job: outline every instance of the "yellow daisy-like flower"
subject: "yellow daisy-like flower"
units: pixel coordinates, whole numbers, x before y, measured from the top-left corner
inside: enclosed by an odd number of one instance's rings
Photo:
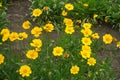
[[[32,43],[29,44],[33,47],[40,48],[42,45],[42,41],[39,39],[34,39],[33,38]]]
[[[92,52],[91,51],[91,47],[86,45],[83,45],[82,47],[82,51]]]
[[[91,52],[92,51],[84,51],[86,50],[82,51],[79,53],[82,57],[83,58],[85,59],[90,58]]]
[[[92,42],[90,38],[84,37],[82,39],[82,43],[85,45],[91,45]]]
[[[3,35],[2,38],[3,43],[4,42],[8,40],[9,36],[10,35]]]
[[[32,33],[35,37],[39,37],[40,34],[42,34],[42,28],[41,28],[37,26],[35,26],[31,31],[31,35]]]
[[[117,42],[117,47],[120,48],[120,41]]]
[[[5,35],[9,35],[10,33],[9,29],[2,29],[0,34]]]
[[[38,52],[35,50],[28,50],[26,54],[27,58],[31,59],[35,59],[38,58]]]
[[[0,64],[4,63],[4,57],[1,53],[0,56]]]
[[[36,9],[34,9],[32,13],[33,16],[35,17],[39,17],[42,13],[42,11],[38,8]]]
[[[53,52],[52,52],[54,56],[59,56],[63,55],[64,49],[62,47],[56,46],[57,47],[53,48]]]
[[[30,76],[30,75],[32,72],[31,68],[27,65],[22,65],[24,66],[21,66],[19,70],[21,76],[22,74],[22,77],[26,77],[25,76],[27,77]]]
[[[99,16],[96,14],[94,14],[93,17],[95,19]]]
[[[29,29],[31,24],[28,20],[24,22],[23,21],[22,27],[25,29]]]
[[[18,40],[22,40],[27,38],[28,36],[28,34],[26,32],[22,32],[18,34]]]
[[[16,32],[12,32],[9,37],[10,41],[16,41],[14,40],[18,39],[18,33]]]
[[[90,36],[91,34],[92,36],[92,30],[90,29],[82,29],[81,31],[84,35],[86,37]]]
[[[52,32],[54,29],[54,25],[49,23],[47,24],[43,27],[44,30],[48,32]]]
[[[91,35],[93,39],[99,39],[100,37],[98,33],[95,33]]]
[[[106,44],[111,44],[113,40],[113,38],[111,34],[105,34],[103,37],[103,42]]]
[[[92,25],[91,23],[84,23],[83,26],[84,29],[90,29]]]
[[[64,9],[62,12],[62,16],[66,16],[67,14],[67,13]]]
[[[64,18],[63,22],[64,22],[66,26],[71,26],[72,27],[73,26],[73,22],[72,19],[66,18]]]
[[[74,74],[79,74],[77,73],[81,70],[80,69],[77,65],[73,66],[72,66],[70,70],[70,73],[76,75]]]
[[[65,5],[65,8],[68,10],[73,10],[74,8],[73,4],[69,3]]]
[[[87,64],[90,66],[94,66],[96,63],[96,59],[92,57],[87,60]]]
[[[2,2],[0,2],[0,7],[2,7]]]
[[[66,26],[65,31],[67,34],[71,34],[75,32],[74,28],[72,27],[67,27]]]
[[[84,7],[88,7],[89,6],[88,3],[84,3],[83,5]]]

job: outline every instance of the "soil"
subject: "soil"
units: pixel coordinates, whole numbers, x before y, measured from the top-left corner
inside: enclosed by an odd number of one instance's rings
[[[28,0],[17,0],[10,2],[10,5],[8,7],[7,13],[8,15],[9,23],[8,25],[11,31],[20,32],[24,31],[24,29],[22,29],[22,24],[24,21],[29,19],[30,17],[30,15],[29,8],[31,4],[30,3]],[[116,48],[112,48],[117,46],[115,45],[110,45],[112,46],[106,48],[109,50],[105,51],[100,51],[99,53],[102,57],[107,56],[111,56],[112,58],[112,66],[115,71],[116,69],[116,74],[118,75],[117,80],[120,80],[120,76],[119,78],[120,72],[120,50],[116,50]],[[99,33],[100,35],[104,35],[105,33],[109,33],[111,34],[119,40],[120,40],[120,36],[117,34],[120,34],[120,32],[119,32],[108,27],[110,25],[103,24],[105,25],[97,25],[95,29],[95,31]],[[16,41],[10,45],[11,47],[11,51],[18,53],[22,53],[25,50],[28,43],[28,41],[26,40],[21,42],[20,41]],[[53,34],[52,35],[53,38],[57,35]]]

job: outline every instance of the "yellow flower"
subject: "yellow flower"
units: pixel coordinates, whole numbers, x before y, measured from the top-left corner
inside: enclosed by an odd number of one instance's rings
[[[81,31],[84,35],[86,37],[90,36],[91,34],[92,36],[92,30],[90,29],[82,29]]]
[[[120,41],[117,42],[117,47],[120,48]]]
[[[48,32],[52,32],[54,29],[54,28],[53,24],[47,23],[49,24],[46,24],[43,28],[44,30]]]
[[[90,38],[84,37],[82,39],[82,43],[85,45],[91,45],[92,42]]]
[[[2,7],[2,2],[0,2],[0,7]]]
[[[34,9],[32,13],[33,16],[36,17],[40,16],[42,13],[42,11],[38,8],[36,9]]]
[[[35,26],[31,31],[31,35],[32,33],[35,37],[39,37],[40,34],[42,34],[42,28],[41,28],[37,26]]]
[[[24,22],[23,21],[22,27],[25,29],[29,29],[31,24],[28,20]]]
[[[24,66],[21,66],[19,70],[21,76],[22,74],[22,77],[26,77],[25,76],[27,77],[30,76],[30,75],[32,72],[31,68],[27,65],[22,65]]]
[[[78,74],[78,73],[80,69],[77,65],[73,66],[72,66],[70,70],[71,74]]]
[[[82,51],[92,52],[91,51],[91,47],[86,45],[83,45],[82,47]]]
[[[48,7],[46,6],[42,8],[44,9],[43,10],[47,11],[48,9]]]
[[[69,3],[65,5],[65,8],[68,10],[73,10],[74,8],[74,6],[70,3]]]
[[[1,53],[0,56],[0,64],[4,63],[4,57]]]
[[[91,23],[84,23],[83,25],[84,29],[90,29],[92,25]]]
[[[33,47],[35,47],[40,48],[42,45],[42,41],[39,39],[34,39],[33,38],[32,43],[29,44]]]
[[[72,27],[67,27],[66,26],[65,31],[67,34],[71,34],[74,33],[74,28]]]
[[[9,36],[10,35],[3,35],[2,38],[3,43],[4,41],[8,40]]]
[[[66,26],[73,26],[73,22],[72,19],[66,18],[64,18],[63,22],[64,22]]]
[[[62,16],[66,16],[67,14],[67,13],[64,9],[62,12]]]
[[[103,37],[103,42],[106,44],[111,44],[113,40],[113,37],[109,34],[105,34]]]
[[[80,20],[75,21],[80,24],[82,21]]]
[[[83,4],[84,7],[88,7],[89,5],[86,3]]]
[[[86,50],[82,51],[79,53],[82,57],[83,58],[85,59],[90,58],[91,52],[89,51],[84,51]]]
[[[10,33],[9,29],[2,29],[0,34],[5,35],[9,35]]]
[[[93,17],[95,19],[99,16],[96,14],[94,14]]]
[[[56,46],[57,47],[53,48],[53,52],[52,52],[54,56],[59,56],[63,55],[64,49],[62,47]]]
[[[98,33],[94,33],[93,35],[92,33],[92,38],[95,39],[99,39],[100,37]]]
[[[90,66],[94,66],[96,63],[96,59],[91,57],[91,59],[90,57],[87,61],[87,64]]]
[[[9,37],[10,41],[14,41],[14,40],[18,39],[18,33],[16,32],[12,32]]]
[[[28,36],[28,34],[26,32],[22,32],[18,34],[18,40],[22,40],[27,38]]]
[[[38,52],[35,50],[28,50],[26,54],[27,58],[31,59],[35,59],[38,58]]]

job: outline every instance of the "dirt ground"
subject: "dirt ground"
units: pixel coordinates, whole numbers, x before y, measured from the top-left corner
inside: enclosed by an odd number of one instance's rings
[[[9,3],[11,4],[8,6],[7,15],[8,13],[9,24],[8,24],[11,31],[15,31],[20,32],[24,31],[24,29],[22,29],[22,24],[24,21],[29,19],[30,17],[29,13],[30,14],[29,10],[30,4],[31,3],[27,0],[14,0],[14,1]],[[102,51],[98,52],[102,55],[100,56],[106,56],[104,55],[111,56],[112,56],[112,60],[113,58],[112,62],[114,70],[116,70],[116,75],[118,76],[117,80],[120,80],[120,76],[119,78],[120,72],[120,50],[117,50],[116,52],[116,48],[108,47],[108,50],[109,51]],[[119,37],[120,32],[114,30],[108,27],[108,25],[103,24],[105,25],[100,26],[102,25],[98,25],[95,29],[95,31],[99,33],[101,35],[106,34],[104,33],[109,33],[111,34],[119,40],[120,40],[120,35]],[[27,47],[27,42],[29,41],[24,41],[20,42],[17,41],[12,44],[11,45],[11,49],[16,52],[16,51],[20,53],[25,50],[26,46],[25,48],[25,43]],[[117,45],[111,45],[115,47]],[[54,37],[55,34],[51,35]],[[112,49],[112,51],[109,50],[110,49]]]

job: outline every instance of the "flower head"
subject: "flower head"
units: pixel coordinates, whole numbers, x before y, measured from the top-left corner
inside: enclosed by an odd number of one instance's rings
[[[93,39],[99,39],[100,37],[98,33],[95,33],[91,35]]]
[[[68,26],[72,27],[73,26],[73,22],[72,19],[66,18],[64,18],[63,22],[64,22],[66,26]]]
[[[49,9],[47,8],[49,7],[45,6],[44,5],[43,10],[47,11]]]
[[[25,29],[29,29],[31,24],[28,20],[26,21],[24,21],[22,25],[23,28]]]
[[[64,49],[62,47],[56,46],[57,47],[53,48],[53,52],[52,52],[54,56],[59,56],[63,55],[63,53]]]
[[[9,37],[10,41],[16,41],[14,40],[18,39],[18,33],[16,32],[12,32]]]
[[[82,57],[83,58],[85,59],[90,58],[91,52],[90,51],[86,51],[84,50],[79,53]]]
[[[88,7],[89,5],[86,3],[83,4],[84,7]]]
[[[47,24],[43,27],[44,30],[48,32],[52,32],[54,29],[54,25],[49,23]]]
[[[90,38],[84,37],[82,39],[82,43],[85,45],[91,45],[92,42]]]
[[[10,33],[9,29],[2,29],[0,34],[5,35],[9,35]]]
[[[117,42],[117,47],[120,48],[120,41]]]
[[[0,56],[0,64],[4,63],[4,57],[1,53]]]
[[[78,73],[80,69],[77,65],[73,66],[72,66],[70,70],[71,74],[78,74]]]
[[[31,59],[35,59],[38,58],[38,52],[35,50],[28,50],[26,54],[27,58]]]
[[[65,5],[65,8],[68,10],[73,10],[74,8],[74,6],[70,3],[69,3]]]
[[[93,17],[95,19],[99,16],[96,14],[94,14]]]
[[[90,66],[94,66],[96,63],[96,59],[92,57],[88,59],[87,64]]]
[[[30,76],[30,75],[32,72],[31,68],[27,65],[22,65],[24,66],[21,66],[19,70],[20,74],[21,76],[22,74],[22,77],[28,76],[26,77]]]
[[[31,31],[31,35],[32,33],[35,37],[39,37],[40,34],[42,34],[42,28],[41,28],[37,26],[35,26]]]
[[[82,29],[81,31],[84,35],[86,37],[90,37],[88,36],[92,35],[92,30],[90,29]]]
[[[28,36],[28,34],[26,32],[22,32],[18,34],[18,40],[22,40],[27,38]]]
[[[34,9],[32,13],[33,16],[35,17],[39,17],[42,13],[42,11],[38,8],[36,9]]]
[[[113,39],[112,35],[108,34],[105,34],[103,37],[103,42],[106,44],[111,44],[113,40]]]
[[[42,41],[39,39],[34,39],[33,38],[32,43],[29,44],[33,47],[35,47],[40,48],[42,45]]]
[[[67,27],[66,26],[65,31],[67,34],[71,34],[74,33],[74,28],[72,27]]]
[[[86,45],[83,45],[82,47],[82,51],[92,52],[91,51],[91,47]]]
[[[2,7],[2,2],[0,2],[0,7]]]
[[[91,23],[84,23],[83,26],[84,29],[90,29],[92,25]]]
[[[62,16],[66,16],[67,14],[67,13],[64,9],[62,12]]]

